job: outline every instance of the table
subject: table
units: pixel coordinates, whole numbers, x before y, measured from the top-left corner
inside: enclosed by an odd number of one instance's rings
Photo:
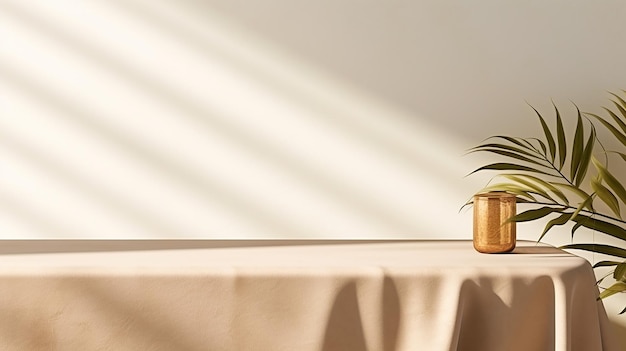
[[[597,297],[592,269],[587,261],[549,246],[520,241],[512,254],[487,255],[475,252],[470,241],[199,241],[195,240],[145,241],[3,241],[0,247],[0,350],[254,350],[291,351],[510,350],[606,351],[614,349],[605,312]]]

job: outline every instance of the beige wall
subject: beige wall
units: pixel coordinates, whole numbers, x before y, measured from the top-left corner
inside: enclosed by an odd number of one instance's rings
[[[568,98],[591,110],[605,102],[606,91],[620,88],[626,74],[619,34],[624,28],[620,16],[626,6],[616,1],[598,5],[581,1],[505,3],[501,2],[401,1],[186,1],[180,2],[131,0],[84,2],[66,0],[50,2],[0,0],[0,87],[2,94],[0,121],[0,161],[4,167],[0,185],[2,237],[423,237],[467,238],[470,216],[456,210],[486,179],[462,177],[484,160],[462,156],[466,148],[495,133],[536,134],[537,124],[525,100],[548,112],[551,98],[570,109]],[[520,234],[535,239],[534,232]]]
[[[462,178],[485,159],[463,156],[464,150],[492,134],[530,135],[538,132],[536,120],[525,100],[549,114],[552,98],[572,116],[570,98],[586,110],[597,111],[606,101],[606,91],[625,88],[626,73],[624,41],[626,4],[621,1],[399,1],[185,0],[50,1],[0,0],[0,237],[10,238],[146,238],[179,237],[202,238],[310,237],[347,238],[470,238],[471,213],[457,211],[462,203],[487,180],[483,177]],[[535,240],[539,226],[521,226],[520,237]],[[569,241],[568,232],[551,234],[546,240],[557,245]]]

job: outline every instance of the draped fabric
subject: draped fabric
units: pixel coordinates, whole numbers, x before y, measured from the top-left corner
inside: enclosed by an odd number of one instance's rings
[[[588,261],[549,246],[522,241],[512,254],[487,255],[475,252],[470,241],[190,241],[5,241],[0,248],[0,350],[153,350],[390,351],[419,350],[600,351],[615,350],[603,305],[598,300],[593,272]]]

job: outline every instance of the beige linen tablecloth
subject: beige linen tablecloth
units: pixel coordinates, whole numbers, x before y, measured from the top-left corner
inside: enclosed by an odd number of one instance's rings
[[[596,302],[597,291],[591,266],[584,260],[551,247],[521,241],[513,254],[487,255],[475,252],[470,241],[388,241],[384,242],[338,241],[6,241],[0,243],[0,350],[218,350],[324,351],[405,350],[590,351],[611,350],[606,315],[601,303]]]

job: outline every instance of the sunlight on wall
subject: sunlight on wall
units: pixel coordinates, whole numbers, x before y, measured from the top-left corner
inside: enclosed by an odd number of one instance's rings
[[[137,0],[87,3],[66,0],[51,3],[32,1],[0,1],[0,90],[3,99],[0,116],[0,164],[4,165],[0,186],[0,236],[5,237],[41,238],[46,237],[155,238],[163,237],[242,238],[253,237],[418,238],[428,237],[469,238],[468,216],[456,212],[482,180],[461,179],[473,167],[461,156],[466,145],[429,124],[426,117],[408,114],[325,74],[211,12],[194,13],[171,2]]]

